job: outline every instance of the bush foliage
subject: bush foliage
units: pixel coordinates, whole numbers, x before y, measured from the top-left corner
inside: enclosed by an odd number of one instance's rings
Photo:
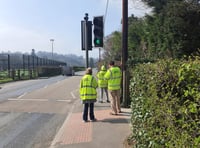
[[[130,138],[134,139],[136,142],[135,147],[145,148],[150,147],[184,147],[200,147],[200,58],[194,58],[196,59],[177,61],[179,60],[162,60],[158,62],[154,63],[139,64],[134,67],[132,72],[132,76],[130,83],[130,91],[132,114],[131,120],[132,128],[132,134]]]

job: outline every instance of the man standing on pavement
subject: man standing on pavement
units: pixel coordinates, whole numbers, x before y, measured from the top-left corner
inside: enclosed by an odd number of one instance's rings
[[[82,101],[82,102],[84,105],[83,118],[83,122],[87,122],[88,120],[88,108],[90,108],[89,114],[91,122],[92,121],[96,121],[94,113],[94,102],[96,102],[97,94],[96,89],[98,86],[97,81],[92,75],[92,70],[91,68],[87,68],[85,74],[81,80],[80,85],[80,97]]]
[[[100,89],[100,97],[99,102],[102,103],[103,103],[103,95],[105,91],[106,98],[108,103],[110,102],[108,96],[108,92],[107,88],[108,86],[108,82],[104,77],[104,76],[106,72],[107,71],[105,66],[103,65],[102,64],[101,69],[97,74],[98,82],[98,86]]]
[[[108,85],[109,97],[111,101],[111,106],[112,112],[109,114],[113,115],[116,115],[121,112],[120,101],[120,94],[121,80],[121,76],[122,76],[120,68],[116,66],[115,65],[114,61],[110,61],[109,66],[109,68],[106,73],[104,77],[104,78],[108,80]]]

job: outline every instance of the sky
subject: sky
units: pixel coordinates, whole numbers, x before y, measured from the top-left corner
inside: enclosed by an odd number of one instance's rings
[[[121,27],[122,9],[122,0],[108,0],[108,8],[106,14],[106,8],[107,0],[0,0],[0,52],[12,52],[31,53],[32,49],[34,49],[36,53],[40,51],[52,52],[52,43],[49,39],[54,39],[53,46],[53,53],[62,54],[74,54],[80,56],[85,56],[85,51],[81,51],[81,20],[84,20],[85,13],[88,13],[89,17],[89,21],[92,21],[94,16],[106,16],[105,21],[104,32],[105,30],[105,37],[115,31],[120,31],[122,26]],[[137,0],[129,0],[128,5],[129,5],[128,14],[129,16],[133,14],[136,16],[141,17],[150,11]],[[89,57],[97,58],[99,53],[98,48],[93,48],[93,50],[89,52]]]

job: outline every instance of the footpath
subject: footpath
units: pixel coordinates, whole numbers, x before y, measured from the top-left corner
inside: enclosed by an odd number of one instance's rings
[[[86,123],[82,122],[82,110],[83,110],[82,106],[80,102],[79,102],[74,105],[74,106],[70,114],[65,121],[52,143],[50,148],[123,148],[123,143],[125,139],[129,136],[131,129],[130,122],[131,114],[131,110],[128,108],[122,108],[122,113],[121,113],[117,115],[110,115],[110,103],[100,103],[96,102],[94,108],[95,116],[97,120],[98,121],[92,122],[88,122]]]

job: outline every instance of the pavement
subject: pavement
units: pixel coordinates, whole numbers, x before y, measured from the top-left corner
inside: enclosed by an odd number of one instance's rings
[[[79,100],[77,100],[77,101],[73,106],[71,110],[71,112],[67,117],[62,127],[60,128],[51,145],[50,148],[124,148],[124,140],[130,135],[131,131],[130,121],[131,115],[131,109],[129,108],[122,108],[122,113],[121,113],[117,115],[110,115],[109,113],[111,112],[110,103],[104,102],[105,103],[100,103],[96,102],[94,108],[95,118],[98,120],[94,122],[85,122],[87,123],[82,122],[82,113],[83,107]]]

